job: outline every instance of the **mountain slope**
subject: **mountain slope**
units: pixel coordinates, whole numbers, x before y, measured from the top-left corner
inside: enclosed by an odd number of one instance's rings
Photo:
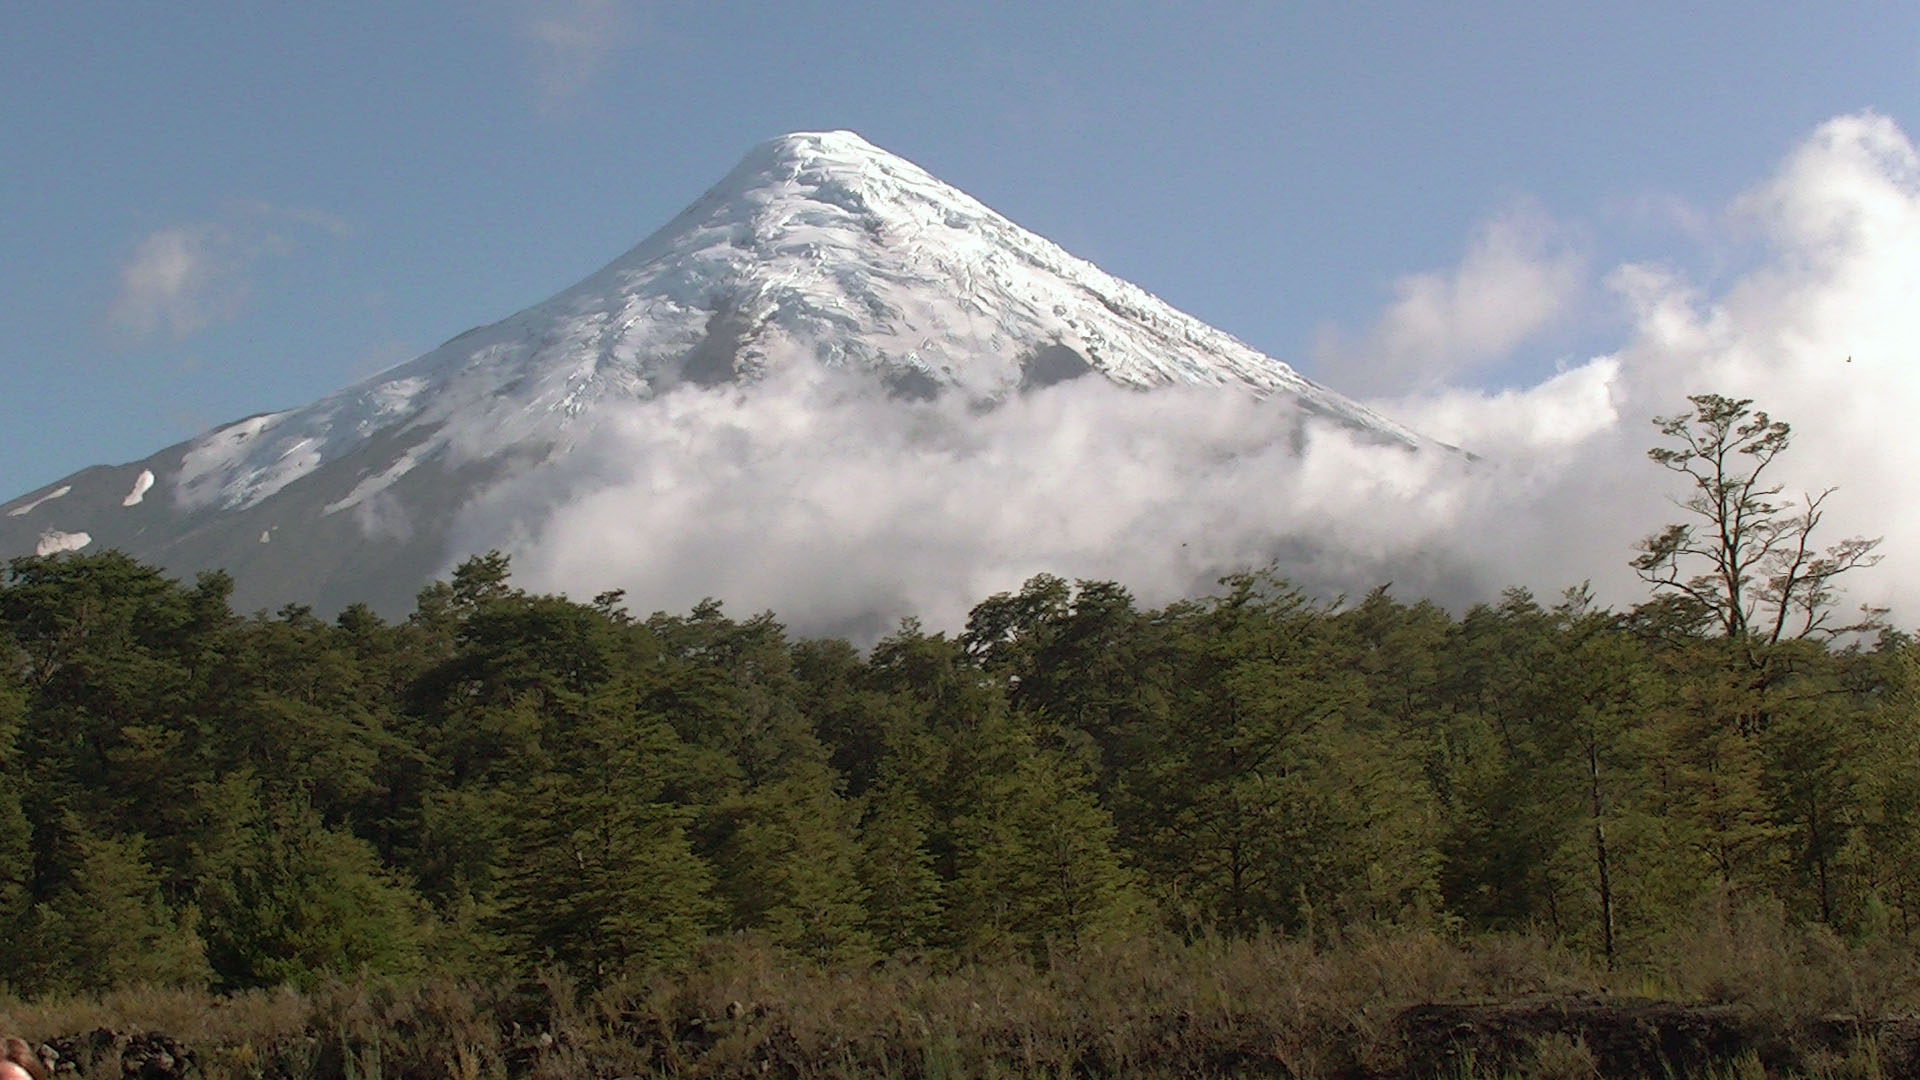
[[[667,225],[593,275],[551,299],[305,407],[247,418],[123,467],[89,469],[0,507],[0,552],[118,547],[182,573],[219,565],[235,572],[242,606],[294,600],[330,609],[355,598],[403,611],[415,588],[447,563],[447,523],[477,491],[569,450],[603,405],[655,398],[681,387],[761,383],[796,363],[870,374],[903,399],[958,393],[983,408],[1032,388],[1092,374],[1138,390],[1185,384],[1243,387],[1386,442],[1421,446],[1419,437],[1023,229],[915,166],[846,132],[792,134],[755,147],[733,171]]]

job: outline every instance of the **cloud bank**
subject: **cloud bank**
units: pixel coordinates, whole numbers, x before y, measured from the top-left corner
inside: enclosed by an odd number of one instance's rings
[[[1618,347],[1534,384],[1492,389],[1447,384],[1562,314],[1581,292],[1577,262],[1538,230],[1503,218],[1477,237],[1458,268],[1412,278],[1357,349],[1396,393],[1370,402],[1398,420],[1476,454],[1406,450],[1236,394],[1194,389],[1134,393],[1083,378],[981,409],[954,396],[916,405],[883,398],[805,362],[756,387],[678,391],[607,416],[552,466],[492,490],[456,524],[457,551],[506,544],[523,585],[581,596],[624,587],[637,610],[680,610],[710,594],[739,611],[773,609],[799,629],[874,636],[903,614],[955,629],[972,604],[1037,572],[1119,580],[1151,604],[1194,593],[1220,572],[1274,562],[1311,589],[1354,593],[1391,580],[1396,595],[1467,604],[1517,584],[1547,595],[1590,578],[1605,603],[1624,607],[1645,595],[1627,565],[1635,541],[1677,517],[1672,478],[1646,460],[1654,416],[1686,411],[1688,393],[1743,396],[1795,426],[1795,447],[1778,465],[1789,494],[1835,486],[1824,539],[1885,535],[1886,564],[1855,576],[1849,602],[1893,603],[1897,621],[1920,613],[1920,505],[1905,497],[1920,460],[1911,420],[1920,413],[1920,155],[1889,119],[1862,113],[1825,123],[1768,179],[1727,209],[1715,227],[1760,238],[1764,255],[1712,292],[1653,262],[1613,267],[1595,301],[1619,306],[1629,327]]]

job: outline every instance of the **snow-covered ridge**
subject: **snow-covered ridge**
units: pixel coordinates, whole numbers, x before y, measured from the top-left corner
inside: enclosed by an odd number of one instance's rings
[[[1132,388],[1182,384],[1242,385],[1255,394],[1291,396],[1315,411],[1413,445],[1413,434],[1299,376],[1291,369],[1034,235],[912,164],[843,131],[790,134],[755,147],[732,172],[664,227],[581,283],[504,321],[465,333],[417,359],[302,408],[250,418],[195,439],[170,484],[173,501],[186,509],[251,506],[384,433],[403,436],[399,457],[369,467],[348,494],[324,507],[329,514],[357,505],[431,457],[476,460],[515,445],[563,446],[566,427],[604,401],[641,399],[686,383],[752,382],[776,366],[804,362],[912,376],[986,400],[1013,392],[1037,374],[1052,380],[1091,370]]]

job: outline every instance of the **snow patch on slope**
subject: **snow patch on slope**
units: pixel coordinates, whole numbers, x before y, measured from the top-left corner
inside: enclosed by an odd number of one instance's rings
[[[329,515],[359,505],[367,499],[385,491],[417,466],[422,458],[416,450],[409,450],[389,467],[374,475],[362,479],[346,496],[323,507],[322,514]]]
[[[143,469],[136,478],[131,490],[123,499],[121,505],[125,507],[132,507],[140,504],[155,482],[155,476],[151,471]]]
[[[263,463],[259,451],[263,435],[292,413],[273,413],[252,417],[216,430],[195,440],[183,455],[174,483],[176,500],[185,508],[194,509],[217,502],[223,508],[246,506],[273,493],[293,478],[277,483],[261,480],[271,472],[269,463],[282,455],[272,454]]]
[[[91,543],[92,537],[87,532],[77,532],[69,533],[56,530],[48,530],[42,533],[36,546],[35,553],[36,557],[44,557],[65,552],[78,551]]]
[[[36,500],[7,511],[7,516],[12,517],[24,516],[45,503],[61,498],[70,493],[71,489],[70,484],[58,488]]]

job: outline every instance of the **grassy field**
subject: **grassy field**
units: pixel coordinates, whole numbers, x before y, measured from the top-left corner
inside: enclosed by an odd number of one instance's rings
[[[53,1045],[78,1076],[362,1078],[603,1077],[1506,1077],[1898,1077],[1920,1072],[1920,966],[1911,948],[1892,941],[1850,944],[1765,914],[1706,918],[1618,972],[1601,972],[1580,956],[1528,935],[1454,939],[1423,932],[1357,930],[1332,939],[1146,940],[1066,955],[939,965],[908,957],[860,967],[828,968],[798,963],[752,938],[713,940],[690,962],[590,989],[555,971],[531,981],[428,981],[406,986],[338,980],[306,992],[285,989],[221,996],[146,988],[55,1001],[0,998],[0,1029]]]

